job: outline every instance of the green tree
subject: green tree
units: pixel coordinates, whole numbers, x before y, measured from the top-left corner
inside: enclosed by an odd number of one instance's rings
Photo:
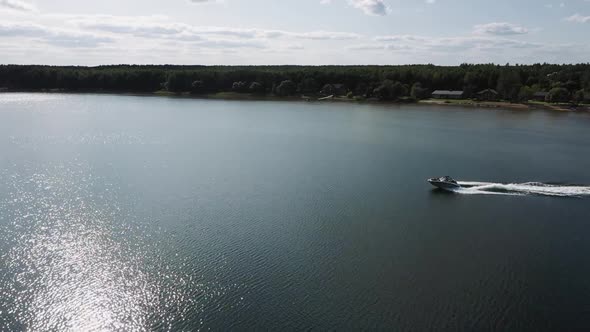
[[[430,95],[429,90],[425,88],[424,89],[419,81],[412,86],[410,96],[417,100],[430,98]]]
[[[522,85],[519,73],[517,71],[506,68],[505,67],[500,74],[497,85],[497,91],[502,95],[504,99],[512,101],[518,101],[520,89]]]
[[[584,73],[580,79],[580,85],[585,88],[588,89],[590,89],[590,68],[588,68]]]
[[[295,94],[297,89],[297,85],[292,81],[290,80],[286,80],[284,81],[283,81],[276,87],[275,92],[278,96],[290,96]]]
[[[241,81],[237,81],[232,84],[232,91],[236,92],[241,93],[247,92],[249,87],[247,83],[248,82]]]
[[[204,93],[205,91],[205,86],[204,82],[200,80],[195,80],[197,81],[193,81],[191,85],[191,93],[197,94]]]
[[[371,89],[367,83],[363,81],[357,83],[355,88],[353,91],[354,94],[358,96],[360,96],[367,97],[369,93],[370,95]]]
[[[261,83],[257,82],[252,82],[249,87],[249,91],[252,93],[257,94],[263,94],[265,93],[265,89],[263,85]]]
[[[307,77],[303,79],[299,85],[299,91],[305,94],[316,94],[319,92],[320,88],[320,84],[315,79],[310,77]]]
[[[528,86],[522,86],[520,89],[518,96],[518,100],[521,101],[527,101],[531,99],[532,99],[533,96],[535,92],[534,92],[533,88],[532,88]]]
[[[374,92],[379,93],[378,98],[395,99],[412,91],[411,87],[420,82],[422,86],[434,89],[451,90],[464,89],[467,94],[495,86],[505,99],[516,100],[521,97],[521,87],[523,82],[537,91],[548,91],[553,88],[566,88],[572,94],[581,89],[590,90],[590,63],[558,65],[544,64],[500,66],[492,64],[463,64],[459,66],[411,65],[389,66],[188,66],[164,65],[153,66],[135,65],[121,65],[90,67],[15,65],[0,65],[0,88],[12,89],[43,90],[41,89],[132,91],[152,92],[162,88],[177,92],[189,91],[199,93],[232,91],[233,82],[257,82],[274,93],[279,83],[288,80],[294,83],[296,88],[294,93],[292,87],[286,89],[288,94],[294,94],[299,89],[302,93],[317,93],[325,83],[338,83],[350,88],[356,96],[371,97]],[[250,91],[249,86],[239,85],[239,91]],[[203,87],[193,86],[194,81],[206,82]],[[391,91],[395,82],[399,82],[402,86],[396,85],[397,92]],[[386,79],[393,83],[383,83]]]
[[[465,74],[464,80],[463,89],[465,97],[469,98],[473,96],[477,93],[478,89],[479,77],[477,73],[472,71],[470,71]]]
[[[577,103],[581,103],[585,101],[585,91],[582,89],[580,89],[573,94],[572,99],[573,101]]]
[[[564,85],[565,88],[569,90],[568,91],[576,91],[581,88],[580,87],[579,81],[576,81],[572,79],[569,79]]]
[[[378,98],[382,100],[396,100],[401,97],[407,94],[407,91],[403,84],[399,82],[394,82],[390,80],[384,80],[374,91],[374,95]]]
[[[567,102],[570,100],[570,96],[569,92],[566,88],[558,87],[557,87],[550,90],[546,98],[547,103],[548,102],[554,103],[561,102]]]
[[[182,72],[172,72],[168,77],[166,84],[167,89],[172,92],[179,92],[188,91],[188,79],[186,73]]]

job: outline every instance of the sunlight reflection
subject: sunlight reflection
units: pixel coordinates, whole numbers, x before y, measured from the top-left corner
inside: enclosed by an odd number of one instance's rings
[[[174,271],[162,259],[153,245],[144,240],[146,233],[131,216],[125,214],[112,187],[102,179],[94,179],[90,170],[78,164],[32,171],[26,176],[2,172],[0,178],[10,189],[8,198],[0,202],[2,219],[11,221],[4,226],[0,236],[4,243],[0,248],[3,265],[0,269],[0,308],[8,308],[4,314],[0,314],[0,325],[12,330],[24,328],[31,330],[145,330],[155,326],[161,329],[171,329],[174,324],[180,324],[188,314],[198,315],[212,298],[222,296],[227,289]]]

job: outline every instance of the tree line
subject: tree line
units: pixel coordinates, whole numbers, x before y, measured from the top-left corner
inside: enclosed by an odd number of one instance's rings
[[[547,92],[547,102],[582,102],[590,97],[590,63],[584,64],[539,64],[527,65],[463,64],[459,66],[413,65],[387,66],[187,66],[165,65],[142,66],[138,65],[121,65],[90,67],[22,65],[0,65],[0,90],[40,90],[137,92],[151,92],[166,90],[175,93],[208,94],[231,91],[241,93],[282,96],[325,94],[330,85],[337,85],[345,89],[345,94],[352,98],[376,98],[382,100],[397,100],[403,98],[423,99],[429,97],[433,90],[463,90],[465,98],[473,98],[480,90],[495,89],[503,99],[516,102],[530,99],[537,92]]]

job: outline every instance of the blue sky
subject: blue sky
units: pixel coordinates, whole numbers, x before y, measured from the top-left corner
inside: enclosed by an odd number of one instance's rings
[[[478,63],[531,63],[540,62],[569,63],[590,61],[590,0],[491,1],[475,0],[374,0],[169,0],[165,2],[142,0],[104,0],[97,2],[66,0],[0,0],[0,63],[90,65],[126,63],[155,64],[392,64],[425,63],[453,65],[465,62]]]

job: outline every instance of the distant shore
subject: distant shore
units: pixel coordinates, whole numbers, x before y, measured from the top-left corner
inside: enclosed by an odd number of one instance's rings
[[[480,108],[522,110],[544,110],[564,112],[590,112],[590,104],[583,104],[575,106],[568,104],[553,104],[544,102],[532,101],[525,103],[513,103],[502,101],[480,101],[468,99],[435,99],[413,100],[408,99],[396,100],[380,100],[375,98],[363,99],[342,97],[335,97],[327,99],[316,96],[290,96],[286,97],[282,96],[229,92],[223,92],[208,94],[177,93],[165,91],[156,91],[151,93],[143,92],[130,92],[95,90],[76,91],[68,90],[11,90],[3,89],[0,94],[7,93],[54,93],[77,94],[104,94],[138,96],[149,96],[217,100],[256,101],[281,101],[302,102],[325,103],[336,102],[366,104],[399,105],[407,104],[431,106],[454,106]]]
[[[590,105],[584,104],[574,106],[570,104],[553,104],[544,102],[530,101],[526,103],[513,103],[502,101],[487,101],[465,100],[448,100],[428,99],[424,100],[418,101],[419,104],[424,105],[462,106],[468,107],[489,108],[501,108],[515,110],[545,110],[565,112],[590,112]]]
[[[480,101],[468,99],[457,99],[453,100],[441,99],[434,99],[414,100],[410,99],[390,100],[381,100],[374,98],[363,99],[349,98],[343,96],[326,99],[316,96],[307,96],[303,95],[299,96],[282,97],[271,95],[260,95],[244,93],[224,92],[198,95],[187,93],[173,93],[166,91],[158,91],[153,93],[154,95],[176,97],[182,97],[200,99],[229,100],[277,101],[300,101],[321,103],[330,102],[358,103],[363,104],[386,104],[401,105],[405,104],[428,105],[453,106],[484,108],[501,108],[515,110],[545,110],[565,112],[590,112],[590,105],[584,104],[574,106],[566,103],[558,104],[554,104],[543,102],[531,101],[527,103],[513,103],[502,101]]]
[[[567,112],[574,111],[587,111],[590,106],[590,63],[570,64],[559,64],[501,65],[489,64],[462,64],[458,66],[438,66],[430,64],[415,65],[315,66],[282,65],[236,66],[120,65],[94,66],[0,65],[0,91],[31,90],[35,91],[108,93],[175,96],[206,99],[294,101],[299,100],[323,102],[353,102],[357,103],[447,105],[467,107],[504,108],[516,110],[537,109]]]

